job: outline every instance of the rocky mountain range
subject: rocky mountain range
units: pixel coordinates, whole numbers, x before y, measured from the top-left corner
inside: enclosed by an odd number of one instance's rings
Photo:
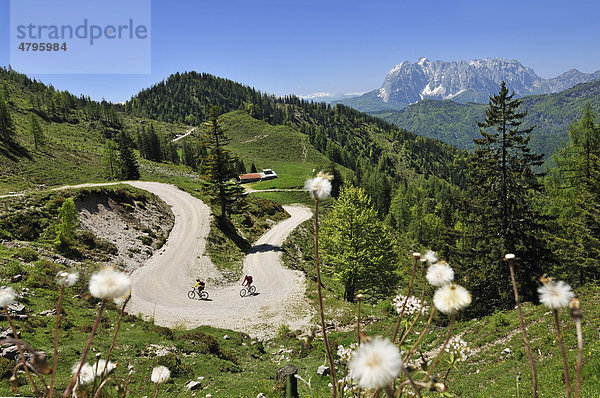
[[[382,87],[358,97],[337,101],[363,111],[371,112],[383,109],[400,109],[424,99],[444,100],[449,99],[459,103],[487,103],[489,96],[498,93],[501,81],[505,81],[510,91],[514,91],[518,97],[535,94],[545,94],[561,92],[578,84],[594,81],[600,79],[600,70],[594,73],[585,73],[572,69],[554,78],[544,79],[540,77],[530,68],[523,65],[517,60],[507,60],[499,58],[465,61],[431,61],[422,56],[415,64],[407,61],[397,65],[387,74]]]

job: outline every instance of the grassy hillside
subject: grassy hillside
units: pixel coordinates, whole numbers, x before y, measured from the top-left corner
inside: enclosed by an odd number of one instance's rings
[[[249,172],[250,166],[253,162],[259,171],[263,168],[272,168],[279,174],[277,179],[262,182],[252,185],[256,189],[281,188],[299,188],[303,187],[305,180],[313,174],[313,170],[327,166],[331,162],[325,156],[316,150],[310,142],[308,136],[288,126],[274,126],[253,118],[245,112],[241,111],[226,113],[222,118],[222,126],[230,140],[229,148],[243,160]],[[351,170],[338,166],[346,176]]]
[[[474,103],[458,104],[450,100],[439,101],[431,100],[425,100],[409,106],[401,111],[382,111],[373,114],[404,128],[426,137],[437,139],[464,149],[474,149],[472,139],[478,137],[479,131],[476,122],[483,121],[487,105]],[[521,110],[529,113],[525,119],[525,125],[536,125],[531,137],[531,148],[536,152],[551,155],[556,149],[568,136],[568,127],[571,122],[579,117],[584,104],[589,101],[595,111],[600,111],[600,81],[590,83],[580,84],[568,90],[555,94],[540,95],[524,97]]]
[[[104,144],[111,131],[102,122],[90,119],[89,115],[82,109],[72,110],[68,117],[63,119],[53,118],[33,109],[31,100],[36,94],[35,90],[5,77],[0,76],[0,86],[7,87],[9,95],[9,109],[15,128],[15,143],[10,145],[0,143],[0,194],[5,194],[11,191],[38,189],[42,185],[48,187],[73,184],[104,181],[106,174],[102,162]],[[125,117],[124,121],[125,129],[131,131],[144,124],[153,123],[157,131],[167,134],[176,134],[187,130],[185,125],[153,121],[141,118]],[[35,150],[33,137],[30,131],[32,113],[37,116],[43,132],[45,144]]]

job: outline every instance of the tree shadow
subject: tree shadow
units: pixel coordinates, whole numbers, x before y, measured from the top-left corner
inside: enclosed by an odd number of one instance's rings
[[[17,161],[21,158],[25,158],[29,160],[33,160],[28,150],[23,146],[17,142],[13,141],[9,141],[0,143],[0,154],[13,161]]]
[[[216,218],[216,223],[217,227],[226,237],[230,239],[235,243],[238,248],[246,252],[251,249],[251,244],[237,232],[236,228],[228,221],[224,221],[219,218]]]
[[[248,252],[249,254],[252,253],[257,253],[272,252],[270,251],[277,252],[281,252],[285,251],[279,246],[275,246],[270,244],[259,244],[261,245],[256,245],[251,248]]]

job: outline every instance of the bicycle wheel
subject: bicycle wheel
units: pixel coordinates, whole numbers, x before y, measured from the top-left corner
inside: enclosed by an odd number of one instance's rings
[[[202,291],[200,295],[200,299],[206,300],[208,299],[209,295],[206,291]]]
[[[195,294],[196,294],[195,290],[192,290],[188,292],[188,297],[189,299],[193,299],[195,298]]]
[[[243,297],[246,295],[247,291],[244,287],[240,292],[240,296]]]
[[[255,293],[256,289],[256,287],[255,286],[251,286],[249,289],[249,292],[251,295]]]

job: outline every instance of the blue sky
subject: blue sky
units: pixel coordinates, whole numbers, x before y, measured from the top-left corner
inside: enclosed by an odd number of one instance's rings
[[[553,77],[574,67],[585,73],[600,70],[600,1],[510,0],[495,1],[473,0],[430,1],[278,0],[182,0],[178,1],[152,0],[152,73],[145,75],[35,75],[42,81],[77,94],[84,93],[95,99],[126,100],[138,91],[155,83],[178,71],[194,70],[210,73],[244,83],[266,92],[281,95],[292,93],[302,95],[320,92],[337,93],[364,92],[380,87],[387,72],[395,65],[406,60],[414,62],[423,55],[433,60],[466,60],[490,57],[517,59],[544,78]],[[9,65],[9,0],[0,0],[0,65]]]

